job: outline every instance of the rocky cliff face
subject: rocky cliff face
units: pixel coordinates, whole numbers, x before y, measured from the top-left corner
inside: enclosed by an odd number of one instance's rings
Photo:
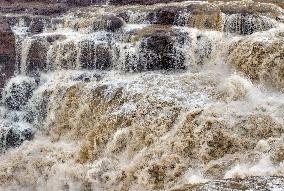
[[[0,189],[9,190],[193,190],[260,190],[283,188],[284,113],[283,34],[284,11],[280,1],[171,1],[161,0],[151,1],[129,0],[116,1],[48,0],[36,1],[11,0],[0,3],[0,62],[2,98],[0,109]]]
[[[0,20],[0,57],[1,71],[1,75],[0,88],[3,88],[7,80],[11,78],[13,76],[16,69],[15,60],[16,62],[16,38],[13,33],[10,26],[9,22],[5,19]]]
[[[62,3],[70,5],[86,5],[84,6],[93,5],[98,5],[107,3],[111,4],[120,5],[139,4],[148,4],[146,5],[152,4],[163,3],[178,2],[182,2],[182,0],[152,0],[154,1],[147,0],[141,1],[143,0],[4,0],[4,2],[11,3],[19,3],[19,2],[23,3],[32,2],[49,3],[53,4]],[[281,6],[281,0],[257,0],[254,2],[271,3],[280,4]],[[224,0],[222,1],[229,2],[234,0]],[[196,0],[201,2],[206,0]]]

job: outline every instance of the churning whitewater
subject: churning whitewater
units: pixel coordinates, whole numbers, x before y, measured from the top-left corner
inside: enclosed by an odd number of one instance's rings
[[[244,179],[242,186],[228,187],[237,190],[244,190],[256,182],[254,189],[283,190],[284,158],[284,26],[284,10],[274,4],[249,1],[223,2],[208,2],[188,1],[168,4],[113,6],[92,6],[72,9],[62,16],[39,18],[35,15],[6,13],[2,16],[12,20],[11,29],[16,38],[16,62],[17,68],[14,77],[7,81],[3,91],[0,113],[0,190],[63,190],[67,191],[88,190],[199,190],[222,190],[222,184],[213,184],[217,179],[226,182]]]

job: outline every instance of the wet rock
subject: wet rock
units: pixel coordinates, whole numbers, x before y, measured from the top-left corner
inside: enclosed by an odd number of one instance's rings
[[[120,18],[115,16],[109,15],[102,15],[104,16],[97,17],[94,22],[93,25],[93,29],[94,31],[103,30],[110,32],[115,32],[121,29],[124,24],[124,21]]]
[[[22,59],[21,67],[21,71],[23,74],[35,77],[40,75],[41,72],[46,72],[52,69],[52,66],[49,65],[48,60],[48,52],[52,44],[62,41],[66,39],[66,36],[57,34],[52,34],[54,35],[47,35],[39,37],[35,37],[27,38],[23,41],[23,45],[26,47],[22,50],[26,51],[28,51],[24,53],[27,54],[25,60]]]
[[[93,70],[92,72],[86,71],[83,72],[83,73],[76,75],[72,76],[72,81],[78,81],[88,83],[88,82],[99,81],[101,80],[103,76],[101,71],[98,71],[98,73],[93,73]]]
[[[60,9],[68,8],[76,6],[102,5],[108,4],[115,5],[131,5],[135,4],[146,5],[150,5],[160,3],[182,2],[186,0],[27,0],[4,0],[4,6],[6,3],[6,6],[13,3],[28,3],[32,2],[34,6],[19,6],[18,5],[17,10],[25,10],[25,8],[30,8],[32,11],[32,7],[38,13],[43,10],[44,10],[45,7],[47,13],[51,13],[54,12],[62,10]],[[254,0],[254,2],[271,3],[281,6],[279,7],[283,7],[283,3],[279,0]],[[226,2],[231,1],[229,0],[222,0]],[[55,8],[51,9],[52,5],[51,7],[52,4]],[[37,6],[34,5],[36,4]]]
[[[43,125],[41,124],[45,123],[46,118],[48,114],[48,106],[51,100],[52,91],[46,90],[36,89],[32,97],[30,98],[28,106],[26,107],[26,111],[27,111],[24,116],[24,120],[28,122],[29,123],[33,124],[33,127],[35,127],[39,129],[43,127]]]
[[[8,23],[11,27],[19,25],[23,27],[28,27],[28,29],[27,31],[33,34],[36,34],[41,33],[44,31],[45,27],[50,26],[51,21],[50,18],[51,17],[44,16],[26,15],[18,15],[12,16],[14,15],[9,15],[4,18],[8,21]],[[0,11],[1,13],[1,8]]]
[[[141,40],[141,43],[139,49],[140,51],[139,66],[133,70],[163,70],[180,69],[184,69],[186,68],[184,63],[185,59],[183,52],[178,49],[181,46],[185,44],[188,39],[186,38],[185,34],[179,32],[167,30],[160,30],[149,34],[144,35]]]
[[[277,0],[271,0],[268,4],[269,0],[256,0],[254,1],[245,1],[247,2],[241,1],[237,1],[225,2],[225,1],[219,4],[218,5],[218,6],[224,14],[228,15],[237,14],[243,14],[247,15],[248,14],[265,15],[273,17],[281,15],[282,10],[275,4],[271,4],[277,2]]]
[[[4,97],[4,103],[7,108],[13,110],[19,110],[25,106],[28,102],[30,98],[31,98],[36,87],[36,83],[34,79],[29,77],[19,76],[16,77],[11,79],[6,86],[4,90],[4,94],[3,99]]]
[[[124,12],[119,12],[116,16],[123,19],[127,24],[130,20],[130,14],[126,12],[122,11]]]
[[[58,18],[52,18],[50,22],[51,28],[51,29],[55,30],[59,28],[64,26],[64,20],[61,16],[61,18],[56,17]]]
[[[0,18],[2,25],[1,29],[4,30],[8,30],[6,29],[10,30],[12,26],[16,25],[19,21],[19,18],[17,17],[11,16],[11,15],[9,16],[0,16]],[[26,19],[23,15],[22,19],[25,21],[26,21]],[[4,25],[4,24],[7,24],[5,28]]]
[[[8,121],[3,121],[0,125],[0,151],[2,151],[7,149],[16,147],[21,145],[24,141],[32,139],[34,134],[34,130],[27,124],[23,122],[21,123],[16,123]]]
[[[9,0],[5,1],[1,1],[0,4],[1,9],[0,11],[4,13],[26,13],[36,15],[47,15],[45,16],[59,15],[66,12],[69,8],[67,4],[56,1],[50,0],[52,1],[34,0],[29,1],[23,0]]]
[[[222,27],[222,21],[221,12],[219,8],[209,3],[205,4],[191,4],[185,7],[185,9],[180,12],[180,15],[176,23],[178,25],[201,29],[220,30]]]
[[[46,41],[49,43],[54,43],[56,41],[61,41],[66,39],[66,36],[64,35],[56,34],[54,35],[49,35],[45,36]]]
[[[255,15],[241,14],[234,14],[232,15],[228,15],[225,21],[224,31],[227,32],[234,33],[242,35],[249,35],[255,32],[260,31],[264,31],[272,28],[275,26],[271,19],[264,17]]]
[[[16,40],[14,35],[10,27],[8,20],[2,19],[0,21],[0,71],[1,75],[0,80],[0,88],[3,88],[6,82],[14,73],[16,68],[15,63],[16,53],[15,48]]]
[[[27,2],[33,2],[44,4],[60,6],[62,7],[63,5],[71,7],[76,6],[80,6],[97,5],[101,5],[109,3],[110,4],[118,5],[137,4],[141,4],[148,5],[150,4],[161,3],[176,2],[185,1],[183,0],[30,0]],[[24,0],[7,0],[7,2],[17,3],[21,2],[20,3],[26,2],[28,1]],[[52,11],[52,8],[51,10],[47,9],[47,10]],[[54,11],[57,9],[53,8],[55,9]]]
[[[110,0],[110,4],[119,5],[137,4],[145,5],[149,5],[158,3],[162,3],[177,2],[181,2],[185,0]]]
[[[150,23],[155,24],[162,24],[169,25],[174,24],[177,19],[177,18],[179,14],[180,8],[176,7],[166,7],[155,10],[155,11],[150,13],[147,17],[148,17],[147,19]]]
[[[123,18],[126,22],[137,23],[157,24],[162,25],[169,25],[186,26],[194,28],[203,29],[218,30],[220,31],[222,27],[222,14],[220,10],[216,5],[208,3],[199,4],[195,3],[190,4],[186,4],[182,6],[177,4],[158,6],[158,9],[154,6],[147,6],[150,8],[141,9],[137,14],[135,10],[124,12],[120,11],[117,15]]]
[[[49,60],[50,65],[48,66],[48,70],[52,70],[71,69],[78,69],[79,65],[78,64],[78,57],[79,47],[78,43],[72,40],[67,40],[65,41],[64,41],[53,44],[50,55]]]
[[[106,43],[99,43],[99,44],[93,41],[87,40],[80,43],[80,59],[81,67],[84,69],[102,69],[100,70],[108,69],[111,67],[112,61],[112,55],[110,46]]]
[[[47,39],[40,38],[38,39],[32,39],[31,42],[30,48],[29,48],[26,62],[24,66],[22,66],[25,71],[24,70],[25,74],[26,74],[30,76],[36,76],[40,73],[38,72],[43,72],[47,70],[47,55],[48,49],[50,44],[45,40]]]
[[[29,30],[31,33],[39,33],[43,32],[45,26],[45,22],[41,19],[35,19],[31,24]]]

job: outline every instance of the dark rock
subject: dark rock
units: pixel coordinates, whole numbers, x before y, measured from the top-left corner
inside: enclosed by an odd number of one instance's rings
[[[168,30],[159,30],[147,35],[143,36],[141,40],[139,57],[139,64],[137,68],[133,68],[133,70],[162,70],[181,69],[186,69],[184,62],[185,62],[185,58],[183,53],[179,47],[185,45],[186,41],[188,40],[186,36],[180,32]]]
[[[8,15],[10,16],[6,16],[5,15],[4,20],[5,18],[8,23],[10,27],[12,27],[20,23],[21,21],[21,25],[27,27],[29,27],[31,25],[32,21],[33,20],[31,16],[25,15]]]
[[[14,35],[11,29],[8,21],[4,19],[0,20],[0,70],[1,74],[0,81],[0,88],[3,88],[6,82],[14,73],[16,68],[15,63],[16,53],[15,48],[16,40]]]
[[[222,21],[221,12],[218,7],[208,3],[198,4],[192,4],[181,6],[176,5],[172,6],[167,5],[161,6],[152,10],[146,10],[145,13],[146,15],[142,22],[151,23],[149,24],[170,25],[187,26],[189,27],[201,29],[219,30],[222,28],[222,24],[221,19]],[[120,12],[122,13],[117,14],[120,15],[127,21],[129,20],[129,14]],[[136,23],[141,23],[141,19],[136,21]]]
[[[51,96],[53,92],[48,90],[43,90],[45,91],[36,91],[29,101],[28,107],[26,107],[26,111],[28,111],[25,113],[24,120],[28,122],[33,124],[33,126],[38,128],[42,128],[42,124],[44,123],[46,118],[48,114],[48,106],[50,102],[51,98]]]
[[[109,0],[111,1],[105,0],[29,0],[28,2],[35,2],[39,3],[55,5],[60,4],[62,7],[62,5],[66,5],[70,7],[77,6],[99,5],[102,5],[107,3],[117,5],[137,4],[150,5],[148,4],[163,3],[176,2],[185,1],[183,0]],[[18,2],[16,3],[23,2],[21,3],[26,2],[28,1],[26,0],[5,0],[8,2],[13,3]]]
[[[40,75],[40,73],[49,71],[54,69],[54,65],[56,58],[54,57],[50,58],[52,59],[50,63],[47,61],[48,51],[50,51],[51,45],[56,42],[58,42],[58,43],[53,51],[54,51],[51,55],[56,56],[55,51],[59,51],[63,51],[59,45],[60,43],[62,43],[57,41],[62,41],[66,39],[66,35],[52,34],[53,35],[48,35],[37,37],[39,36],[32,36],[34,37],[24,39],[24,41],[31,41],[26,43],[30,45],[28,45],[27,56],[25,62],[21,63],[21,72],[26,75],[34,77],[36,77]],[[60,56],[60,59],[64,60],[64,58]],[[69,47],[66,47],[66,53],[68,48]],[[71,46],[70,46],[69,48],[75,48]],[[64,45],[61,46],[65,46],[65,43]]]
[[[126,23],[129,22],[130,18],[130,15],[126,12],[121,12],[116,15],[116,16],[123,19]]]
[[[62,18],[53,18],[52,20],[51,18],[50,24],[51,26],[50,27],[54,30],[55,30],[63,26],[64,24],[64,19]]]
[[[32,39],[31,45],[28,51],[28,54],[25,66],[25,74],[26,74],[30,76],[36,76],[41,72],[43,72],[47,70],[47,55],[48,49],[50,45],[44,38],[38,38],[36,39]]]
[[[71,8],[65,3],[66,2],[62,3],[56,1],[32,0],[9,0],[5,1],[1,1],[0,4],[1,9],[0,11],[3,13],[26,13],[34,15],[47,15],[45,16],[60,15],[66,12],[66,11]]]
[[[49,7],[52,5],[58,7],[63,7],[65,6],[70,7],[79,6],[100,5],[110,4],[113,5],[131,5],[135,4],[146,5],[150,5],[160,3],[161,3],[182,2],[187,0],[4,0],[5,5],[6,4],[17,3],[26,3],[41,4],[48,5],[45,7]],[[280,7],[284,7],[283,2],[280,0],[254,0],[254,2],[271,3],[273,3],[280,6]],[[18,7],[18,9],[22,9],[25,10],[26,7]],[[232,0],[222,0],[226,2],[230,1],[234,1]],[[39,6],[34,7],[38,9],[42,6],[37,5]],[[206,1],[204,0],[196,0],[199,1]],[[251,10],[251,7],[246,8]]]
[[[52,43],[56,41],[59,41],[67,39],[66,38],[66,36],[64,35],[57,34],[55,35],[51,35],[45,36],[46,40],[48,43]]]
[[[224,28],[225,32],[235,33],[243,35],[249,35],[255,32],[260,31],[264,31],[273,28],[274,26],[273,22],[269,19],[270,18],[255,15],[243,14],[234,14],[232,15],[228,15],[226,19],[225,26]]]
[[[2,17],[0,21],[0,23],[1,29],[0,27],[1,31],[1,32],[5,32],[9,33],[12,32],[12,31],[9,24],[8,19],[7,19],[4,17]]]
[[[80,59],[81,67],[84,69],[102,69],[100,70],[108,69],[111,67],[112,63],[112,54],[110,46],[106,43],[104,43],[96,44],[95,42],[88,40],[80,42],[80,51],[81,49]]]
[[[233,1],[229,3],[222,3],[218,5],[222,12],[228,15],[235,14],[243,14],[247,15],[247,14],[266,15],[272,15],[276,16],[280,14],[282,14],[279,10],[277,6],[278,0],[255,0],[253,1],[249,1],[244,4],[242,1]],[[276,3],[274,4],[271,3]]]
[[[110,32],[115,32],[119,30],[123,27],[124,23],[124,21],[120,18],[115,16],[109,15],[102,15],[104,16],[97,17],[93,24],[93,29],[94,31],[103,30]]]
[[[159,3],[164,3],[177,2],[181,2],[185,0],[110,0],[110,4],[119,5],[126,5],[133,4],[131,5],[135,4],[148,5]]]
[[[45,25],[45,21],[41,19],[37,19],[33,20],[30,26],[29,31],[32,33],[39,33],[43,32]]]
[[[95,73],[94,72],[84,71],[83,73],[73,76],[72,76],[71,80],[74,81],[78,81],[87,83],[93,81],[100,81],[102,79],[103,75],[104,74],[100,71]]]
[[[174,24],[179,14],[179,12],[181,9],[182,8],[174,7],[162,7],[164,8],[160,8],[156,10],[155,10],[149,14],[147,20],[148,20],[153,24],[161,24],[170,25]]]
[[[4,103],[7,108],[13,110],[19,110],[28,103],[29,99],[31,98],[36,87],[36,83],[34,79],[29,77],[25,77],[19,76],[18,77],[12,78],[8,83],[4,90],[4,94],[3,99],[4,97]]]
[[[34,77],[38,76],[41,72],[47,72],[52,67],[47,65],[47,54],[51,45],[55,42],[57,41],[61,41],[66,39],[66,37],[67,36],[54,34],[55,35],[49,35],[37,37],[33,37],[24,39],[25,42],[26,40],[28,45],[29,44],[27,48],[27,57],[24,63],[21,63],[21,71],[26,75],[32,76]]]
[[[21,145],[24,141],[33,139],[34,131],[28,124],[22,123],[16,123],[7,121],[3,121],[0,127],[0,151],[2,151],[11,148],[17,147]]]

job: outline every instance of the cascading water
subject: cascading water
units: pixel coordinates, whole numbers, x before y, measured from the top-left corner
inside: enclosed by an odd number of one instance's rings
[[[5,15],[15,21],[12,28],[16,37],[17,67],[14,77],[7,82],[2,94],[0,133],[0,189],[7,190],[184,190],[219,190],[223,188],[241,190],[252,188],[256,189],[258,184],[266,189],[284,189],[284,180],[280,177],[284,176],[284,124],[283,25],[284,11],[275,5],[263,3],[243,2],[188,2],[159,4],[148,6],[112,6],[76,8],[63,16],[43,19],[40,26],[36,25],[37,18]],[[239,178],[246,180],[238,185]]]

